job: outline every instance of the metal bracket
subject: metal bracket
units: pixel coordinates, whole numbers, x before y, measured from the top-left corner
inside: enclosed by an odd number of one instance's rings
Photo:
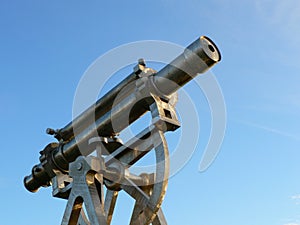
[[[70,164],[70,175],[73,179],[73,183],[66,208],[61,225],[74,225],[78,224],[80,214],[83,208],[84,203],[86,210],[90,225],[102,225],[106,224],[106,219],[104,211],[103,183],[103,177],[98,173],[101,169],[101,165],[98,159],[94,157],[81,157],[83,156],[77,158],[74,162]]]
[[[154,70],[146,71],[145,63],[141,61],[135,70],[139,74],[140,78],[136,83],[137,93],[142,93],[142,95],[137,95],[137,99],[143,98],[152,115],[152,124],[141,132],[136,136],[123,145],[119,139],[115,138],[94,137],[89,140],[88,146],[96,150],[97,157],[89,156],[85,157],[81,156],[71,163],[69,169],[69,175],[64,174],[59,171],[55,171],[56,177],[52,179],[53,187],[53,196],[61,198],[68,199],[67,205],[61,225],[110,225],[119,191],[123,190],[135,200],[135,204],[130,221],[130,225],[166,225],[167,223],[163,214],[161,207],[162,202],[164,198],[167,186],[169,173],[169,156],[167,144],[164,133],[168,131],[173,131],[180,127],[172,97],[166,96],[161,96],[155,92],[151,92],[151,82],[149,82]],[[156,171],[152,174],[141,174],[138,176],[130,173],[129,168],[152,150],[154,148],[156,159]],[[104,184],[106,187],[106,195],[104,200],[103,192]],[[83,209],[83,204],[85,204],[87,217]],[[111,150],[105,147],[112,146]]]
[[[177,118],[176,111],[173,105],[169,104],[169,99],[165,99],[155,95],[151,94],[153,99],[154,99],[154,103],[150,105],[150,109],[152,116],[152,123],[160,129],[160,130],[165,131],[174,131],[180,127],[180,123]]]

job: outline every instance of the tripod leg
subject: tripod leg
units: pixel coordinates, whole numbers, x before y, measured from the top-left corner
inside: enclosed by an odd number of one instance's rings
[[[84,157],[78,157],[76,161],[70,164],[70,175],[73,179],[72,189],[70,194],[64,216],[61,225],[81,225],[79,222],[79,216],[83,209],[83,204],[85,205],[86,209],[87,216],[90,224],[97,225],[106,225],[106,219],[104,211],[103,196],[103,191],[102,176],[97,176],[97,167],[99,170],[99,162],[94,158],[87,158],[91,161],[88,163]],[[85,222],[83,217],[81,216],[80,220]]]
[[[160,207],[159,211],[158,211],[156,216],[152,223],[152,225],[167,225],[167,223],[165,217],[161,208]]]

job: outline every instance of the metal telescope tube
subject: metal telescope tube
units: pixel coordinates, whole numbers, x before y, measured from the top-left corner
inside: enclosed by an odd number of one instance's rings
[[[80,155],[89,155],[89,150],[86,152],[79,151],[86,148],[89,139],[98,135],[104,137],[112,136],[124,129],[146,112],[147,108],[141,103],[136,103],[135,91],[134,87],[124,98],[122,98],[115,106],[113,102],[122,89],[131,82],[139,79],[135,74],[131,74],[118,85],[102,98],[98,100],[94,109],[91,107],[74,120],[74,124],[70,123],[64,128],[60,130],[61,134],[65,133],[68,138],[64,139],[64,135],[62,135],[63,139],[69,141],[55,148],[51,153],[50,162],[45,164],[40,158],[41,163],[33,167],[32,174],[24,178],[24,184],[27,189],[32,192],[37,191],[40,186],[49,186],[50,181],[56,174],[50,170],[58,169],[67,172],[69,163],[73,161]],[[158,72],[154,74],[151,81],[155,90],[163,95],[169,95],[175,92],[182,86],[191,80],[197,75],[206,71],[218,62],[221,58],[220,52],[214,43],[208,37],[202,36],[186,48],[184,52]],[[128,122],[128,117],[124,119],[124,114],[134,108],[135,110],[131,113]],[[95,122],[87,123],[92,117],[93,109],[98,116],[94,116]],[[79,126],[79,133],[76,126],[76,139],[73,132],[74,125]],[[115,120],[118,122],[113,122]]]
[[[167,95],[172,93],[176,87],[170,87],[169,79],[180,86],[182,86],[193,78],[190,76],[195,76],[194,71],[190,70],[197,65],[201,67],[199,71],[196,71],[196,73],[203,73],[207,69],[220,60],[220,54],[217,48],[211,40],[206,37],[202,36],[186,48],[191,51],[190,54],[196,54],[200,57],[201,61],[197,58],[194,65],[186,59],[185,60],[186,56],[182,55],[178,57],[167,66],[165,67],[154,76],[160,78],[164,78],[167,80],[156,79],[156,83],[161,92],[165,93]],[[63,140],[70,140],[74,136],[73,127],[76,127],[76,134],[83,130],[106,113],[111,110],[114,100],[119,93],[125,86],[139,78],[134,72],[133,72],[106,94],[95,103],[78,116],[72,121],[63,128],[57,131]],[[165,85],[164,81],[168,83],[169,85]],[[199,48],[201,44],[202,49]],[[186,54],[189,54],[188,50]],[[183,68],[185,72],[182,71]]]
[[[106,113],[111,110],[114,100],[121,90],[128,84],[134,81],[139,78],[134,72],[133,72],[107,93],[101,98],[93,105],[91,106],[83,112],[72,121],[63,128],[57,131],[59,135],[62,139],[66,141],[71,139],[74,135],[73,127],[76,127],[76,133],[78,133],[83,130]]]

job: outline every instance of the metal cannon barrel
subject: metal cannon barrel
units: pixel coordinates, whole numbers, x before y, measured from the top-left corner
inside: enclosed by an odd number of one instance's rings
[[[124,129],[141,116],[148,110],[143,104],[136,101],[136,89],[130,84],[135,84],[140,78],[136,73],[132,73],[114,88],[101,98],[94,105],[90,107],[62,129],[58,130],[56,133],[61,140],[60,144],[56,143],[49,144],[41,153],[40,159],[41,163],[33,167],[32,174],[24,178],[24,184],[27,190],[34,192],[38,190],[41,186],[49,186],[51,180],[55,175],[54,169],[67,173],[69,163],[74,161],[78,156],[91,154],[87,147],[89,139],[96,136],[107,137],[111,137]],[[201,36],[184,50],[184,52],[158,72],[150,76],[152,88],[161,95],[168,96],[172,94],[199,74],[206,71],[221,60],[221,55],[216,45],[207,37]],[[129,90],[124,92],[124,88]],[[124,96],[122,92],[126,93]]]

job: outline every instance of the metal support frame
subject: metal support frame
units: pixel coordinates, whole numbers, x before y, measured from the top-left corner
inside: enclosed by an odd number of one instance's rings
[[[167,223],[161,208],[160,208],[166,192],[168,182],[169,170],[169,154],[164,132],[175,130],[180,126],[173,105],[169,104],[169,100],[150,93],[152,103],[149,107],[152,117],[153,124],[146,128],[135,137],[104,158],[102,153],[103,151],[103,138],[97,137],[90,139],[89,143],[96,147],[97,156],[78,157],[75,161],[70,164],[70,168],[69,176],[58,172],[56,176],[52,179],[53,187],[53,195],[60,198],[69,199],[61,225],[102,225],[111,223],[113,214],[119,191],[123,190],[135,200],[135,204],[130,221],[130,225],[146,225],[150,224],[157,225],[166,225]],[[154,174],[147,174],[143,173],[138,176],[130,173],[128,169],[153,149],[155,150],[156,164],[156,170]],[[104,185],[106,188],[106,197],[103,196],[103,191]],[[85,205],[86,213],[84,213],[83,204]]]
[[[103,178],[99,172],[102,168],[98,158],[90,157],[81,157],[83,156],[77,158],[75,162],[71,163],[70,168],[70,175],[73,179],[72,186],[65,212],[62,221],[61,225],[74,225],[79,224],[84,221],[78,222],[81,211],[83,215],[83,204],[85,205],[88,218],[89,218],[90,224],[95,225],[99,225],[106,224],[106,219],[104,211],[103,186]]]

